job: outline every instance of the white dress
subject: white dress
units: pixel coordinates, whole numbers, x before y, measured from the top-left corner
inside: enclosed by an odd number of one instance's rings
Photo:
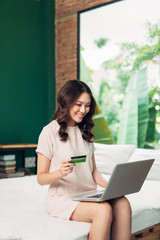
[[[70,219],[73,212],[79,203],[79,202],[71,200],[72,196],[86,192],[96,190],[97,186],[93,179],[92,174],[93,169],[92,160],[92,155],[94,151],[93,143],[89,143],[85,141],[82,137],[81,132],[78,126],[70,127],[67,128],[67,132],[69,136],[66,142],[61,141],[58,134],[59,125],[55,119],[50,123],[44,127],[39,137],[38,146],[36,151],[42,154],[51,160],[49,172],[52,172],[60,168],[60,163],[64,160],[77,155],[87,155],[86,162],[78,163],[73,167],[73,172],[54,183],[49,186],[48,194],[46,200],[46,211],[49,215],[60,218],[66,219]]]

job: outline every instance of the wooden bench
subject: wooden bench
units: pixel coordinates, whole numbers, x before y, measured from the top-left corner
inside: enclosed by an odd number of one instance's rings
[[[158,224],[157,224],[153,226],[147,228],[131,235],[131,240],[160,240],[160,223]]]

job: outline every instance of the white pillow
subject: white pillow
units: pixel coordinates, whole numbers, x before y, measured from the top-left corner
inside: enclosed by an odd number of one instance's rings
[[[146,179],[151,180],[159,180],[160,182],[160,150],[145,149],[141,149],[137,148],[132,155],[129,160],[129,162],[137,161],[141,160],[150,159],[155,159],[155,160],[148,174]]]
[[[95,149],[95,157],[97,168],[101,173],[108,174],[110,175],[112,172],[115,166],[119,163],[127,162],[130,157],[135,149],[136,147],[133,145],[111,145],[106,144],[94,143]]]

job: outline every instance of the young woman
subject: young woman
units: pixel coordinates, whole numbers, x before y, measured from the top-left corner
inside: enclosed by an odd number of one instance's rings
[[[37,180],[40,185],[50,185],[46,201],[46,211],[49,215],[60,218],[77,221],[90,222],[91,226],[89,235],[89,239],[94,240],[108,240],[111,230],[112,240],[129,240],[131,232],[131,209],[128,200],[124,197],[119,198],[101,203],[72,201],[72,196],[90,191],[96,190],[97,185],[105,187],[107,183],[97,170],[94,155],[94,150],[93,141],[94,137],[91,131],[94,125],[92,118],[95,112],[96,104],[90,89],[85,83],[78,80],[69,80],[61,89],[57,98],[57,105],[58,107],[53,121],[44,127],[39,137],[38,146],[36,151],[38,155],[38,159]],[[70,157],[78,155],[87,155],[86,162],[73,164]]]

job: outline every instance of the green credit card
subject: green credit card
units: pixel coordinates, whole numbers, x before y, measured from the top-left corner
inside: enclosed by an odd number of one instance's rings
[[[77,156],[71,157],[71,162],[69,163],[76,163],[85,162],[86,160],[86,155],[80,155],[82,156]]]

